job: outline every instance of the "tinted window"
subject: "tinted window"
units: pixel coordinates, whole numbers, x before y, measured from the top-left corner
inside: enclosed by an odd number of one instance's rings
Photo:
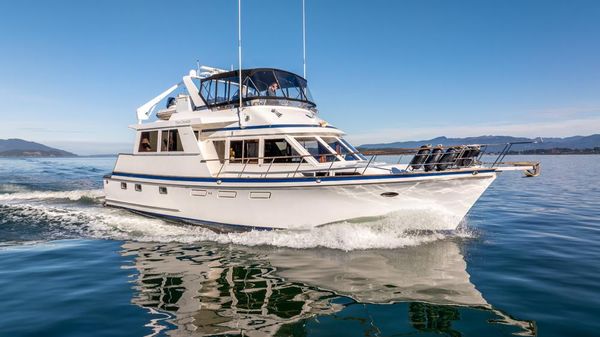
[[[249,159],[248,163],[257,163],[258,161],[258,147],[259,141],[257,140],[245,140],[244,143],[244,158],[255,158],[253,159]]]
[[[318,161],[322,163],[330,161],[336,161],[339,159],[334,155],[314,137],[304,137],[295,139]]]
[[[323,141],[325,141],[336,153],[340,155],[346,160],[355,160],[358,158],[354,156],[356,155],[350,154],[354,151],[352,151],[346,147],[343,143],[336,138],[334,137],[321,137]]]
[[[243,157],[243,141],[230,141],[229,158],[231,163],[241,162],[241,161]]]
[[[230,141],[230,154],[229,158],[232,163],[241,163],[239,162],[248,163],[258,163],[258,147],[259,141],[256,139],[251,139],[249,140],[242,140]]]
[[[349,149],[358,155],[356,156],[362,160],[366,160],[366,156],[365,158],[356,148],[352,146],[349,142],[342,138],[338,139]]]
[[[138,151],[141,152],[157,152],[158,131],[149,131],[147,132],[142,132],[140,136],[140,141]]]
[[[161,141],[161,152],[170,152],[183,151],[183,149],[179,135],[177,130],[163,130],[161,136],[162,140]]]
[[[298,152],[284,139],[265,139],[264,144],[264,162],[267,163],[273,162],[276,163],[297,163],[303,160],[299,157],[291,158],[294,156],[299,156]]]
[[[289,105],[291,104],[305,107],[314,106],[313,101],[308,89],[306,80],[294,74],[287,72],[273,69],[255,70],[250,69],[242,72],[243,99],[246,105],[256,104],[281,105]],[[203,80],[201,86],[200,93],[209,106],[215,105],[220,106],[234,105],[239,104],[239,73],[236,71],[232,71]],[[253,100],[257,98],[261,98],[259,101]],[[278,97],[274,100],[272,97]]]

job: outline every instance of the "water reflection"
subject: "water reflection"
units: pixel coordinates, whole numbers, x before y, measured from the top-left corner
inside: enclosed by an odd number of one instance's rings
[[[246,336],[305,335],[318,323],[327,328],[323,318],[344,316],[343,320],[356,320],[363,327],[359,334],[381,334],[375,308],[385,305],[402,305],[407,310],[405,326],[398,326],[394,332],[428,332],[459,336],[463,334],[456,326],[465,310],[484,312],[483,324],[491,329],[500,326],[510,328],[510,333],[528,336],[537,335],[534,322],[515,319],[491,306],[471,282],[459,245],[449,239],[427,244],[395,250],[345,252],[319,249],[306,250],[229,246],[207,243],[201,245],[130,243],[123,244],[124,255],[133,255],[137,271],[136,292],[133,303],[149,310],[155,318],[147,324],[156,334],[163,333],[173,336],[191,336],[241,334]],[[368,313],[358,313],[350,307],[363,305]]]

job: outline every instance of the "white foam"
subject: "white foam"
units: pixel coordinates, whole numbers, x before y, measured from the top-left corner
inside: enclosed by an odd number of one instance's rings
[[[171,242],[192,243],[204,241],[251,246],[267,245],[280,247],[301,248],[312,248],[321,247],[345,250],[376,249],[390,249],[416,245],[446,238],[455,235],[436,232],[417,233],[405,230],[412,219],[397,215],[371,221],[332,224],[304,231],[283,230],[224,233],[216,233],[206,228],[198,226],[171,223],[156,219],[147,218],[119,209],[97,207],[77,207],[63,208],[37,204],[20,204],[16,212],[12,212],[11,217],[25,217],[32,221],[40,220],[50,224],[54,231],[61,229],[69,233],[77,233],[83,237],[103,239],[129,240],[147,242]],[[470,235],[468,231],[463,230],[458,234],[463,237]]]
[[[93,199],[100,198],[104,196],[103,190],[74,190],[72,191],[39,191],[23,192],[4,194],[0,194],[0,201],[11,201],[34,200],[63,199],[74,201],[80,200],[83,198],[89,198]]]

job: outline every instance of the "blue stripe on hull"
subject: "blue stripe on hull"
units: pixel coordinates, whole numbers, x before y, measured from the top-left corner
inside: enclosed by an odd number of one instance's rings
[[[319,179],[324,182],[327,181],[355,181],[359,180],[404,179],[418,177],[447,176],[450,175],[472,175],[472,172],[476,171],[480,173],[488,173],[495,172],[495,168],[482,170],[464,171],[428,173],[405,174],[399,175],[376,175],[354,176],[309,177],[289,178],[239,178],[225,177],[221,178],[205,177],[184,177],[172,176],[152,175],[121,172],[112,172],[112,176],[117,176],[147,179],[175,181],[198,182],[215,182],[219,181],[223,182],[242,183],[256,183],[307,182],[311,182]]]

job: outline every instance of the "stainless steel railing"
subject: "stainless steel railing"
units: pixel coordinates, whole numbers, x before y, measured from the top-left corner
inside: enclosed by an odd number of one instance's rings
[[[432,152],[420,153],[423,148],[382,150],[372,150],[330,154],[250,157],[240,158],[227,158],[202,159],[204,163],[217,162],[221,163],[216,175],[217,179],[225,173],[240,177],[244,175],[254,175],[260,178],[267,178],[274,175],[285,175],[285,177],[296,177],[299,173],[303,176],[331,176],[336,174],[355,175],[365,175],[370,168],[377,168],[392,173],[392,167],[382,167],[375,162],[379,156],[399,156],[396,165],[400,165],[404,156],[410,155],[412,159],[403,171],[397,173],[404,174],[426,171],[426,167],[430,167],[428,171],[437,171],[458,170],[475,166],[490,168],[514,164],[503,162],[513,145],[535,143],[535,141],[528,142],[516,142],[496,144],[481,144],[450,146],[441,146],[429,147],[442,150],[440,158],[434,162],[427,162],[427,158],[431,157]],[[488,153],[489,148],[501,148],[493,161],[485,162],[481,159]],[[340,157],[357,155],[370,156],[368,160],[358,159],[350,161],[341,161]],[[268,164],[267,169],[263,171],[252,171],[247,168],[259,163],[263,165]],[[277,171],[272,171],[274,164],[295,164],[293,169],[287,170],[280,166]],[[321,164],[330,164],[328,165],[312,165],[306,158],[315,158]],[[448,153],[448,149],[454,149],[454,154],[443,161],[444,155]],[[240,164],[242,169],[234,170],[228,170],[232,164]],[[420,156],[425,156],[425,160],[420,160],[418,164],[410,164]],[[469,155],[467,151],[477,150],[476,155]],[[527,163],[533,166],[538,163]],[[305,163],[308,167],[302,168]]]

